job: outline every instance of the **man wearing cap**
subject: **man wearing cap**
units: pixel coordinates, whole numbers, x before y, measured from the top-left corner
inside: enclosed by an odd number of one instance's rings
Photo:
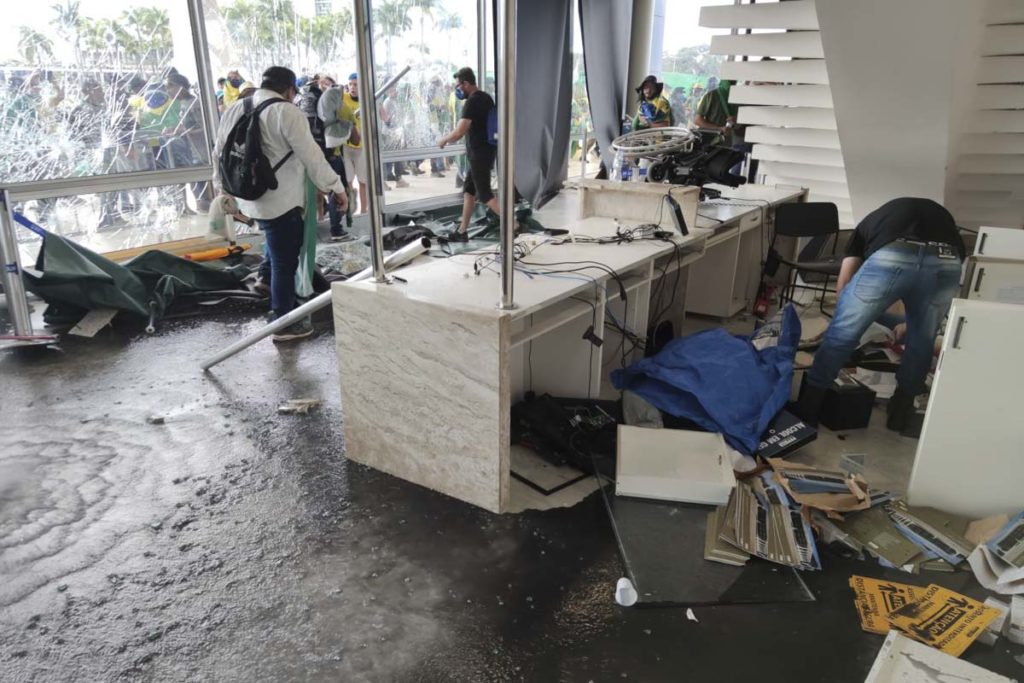
[[[488,117],[495,104],[491,96],[478,88],[475,74],[470,67],[463,67],[454,74],[456,98],[465,102],[459,122],[453,132],[439,139],[438,145],[441,149],[467,136],[466,150],[470,171],[463,185],[463,211],[459,229],[450,233],[449,241],[468,241],[467,229],[477,201],[483,203],[496,214],[500,215],[499,205],[491,189],[491,175],[496,157],[496,147],[489,142],[487,132]]]
[[[664,86],[654,75],[648,75],[639,86],[635,89],[640,99],[637,113],[632,122],[633,130],[673,126],[673,117],[670,103],[662,94]]]
[[[306,206],[306,175],[320,191],[331,193],[341,209],[347,208],[347,197],[343,180],[330,166],[321,148],[314,139],[305,114],[292,103],[296,94],[296,78],[294,72],[284,67],[274,66],[264,72],[260,87],[252,97],[252,108],[271,100],[285,100],[268,106],[259,113],[261,149],[271,165],[281,164],[275,173],[278,186],[254,200],[238,200],[238,207],[243,214],[254,218],[265,235],[271,267],[271,305],[276,318],[288,314],[296,305],[295,278],[304,237],[304,216],[306,211],[316,211],[316,206]],[[234,126],[245,113],[248,101],[241,101],[226,111],[218,127],[214,158],[220,159],[224,144]],[[310,336],[314,331],[308,318],[274,334],[274,341],[290,341]],[[214,163],[214,181],[216,188],[221,188],[219,163]]]

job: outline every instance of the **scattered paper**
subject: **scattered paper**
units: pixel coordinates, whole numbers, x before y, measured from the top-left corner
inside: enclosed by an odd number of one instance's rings
[[[926,588],[905,584],[878,580],[862,576],[854,575],[848,581],[855,594],[855,604],[863,631],[883,635],[892,630],[886,617],[893,611],[920,598],[925,592]]]
[[[890,399],[893,395],[897,385],[895,373],[872,370],[868,370],[861,368],[857,368],[849,373],[859,382],[870,389],[875,392],[877,398],[886,399]]]
[[[1005,563],[991,552],[988,546],[980,545],[968,556],[968,562],[978,582],[986,589],[1007,595],[1024,593],[1024,570],[1013,567]]]
[[[1010,610],[1009,605],[990,597],[983,602],[987,606],[1000,611],[1000,615],[989,624],[984,633],[979,636],[978,641],[990,646],[994,646],[1005,626]]]
[[[103,328],[107,326],[118,313],[118,309],[106,308],[91,309],[69,332],[69,334],[83,337],[92,338]]]
[[[975,683],[1013,683],[1010,679],[918,643],[895,631],[890,631],[864,683],[952,683],[956,681]]]
[[[318,399],[292,399],[278,407],[278,414],[300,414],[304,415],[309,413],[313,408],[318,407],[322,402]]]
[[[1021,512],[1006,524],[988,541],[987,546],[993,553],[1009,565],[1018,569],[1024,568],[1024,512]]]
[[[888,614],[888,620],[892,627],[898,629],[911,638],[956,657],[960,656],[973,641],[984,632],[989,623],[999,616],[998,610],[988,607],[966,596],[954,592],[932,583],[921,597]]]
[[[1016,595],[1012,598],[1009,617],[1005,627],[1004,633],[1010,642],[1019,645],[1024,645],[1024,597]]]
[[[866,482],[860,476],[848,477],[842,473],[827,472],[805,465],[786,461],[780,458],[773,458],[768,460],[777,480],[796,503],[828,512],[850,512],[869,509],[870,503]],[[822,480],[826,479],[834,481],[836,474],[844,483],[845,492],[798,493],[791,485],[790,478],[798,478],[802,481]]]
[[[696,623],[700,623],[693,611],[692,608],[687,608],[686,615],[687,619]]]

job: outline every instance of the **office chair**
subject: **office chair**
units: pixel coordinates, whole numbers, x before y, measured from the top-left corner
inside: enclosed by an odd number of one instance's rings
[[[835,255],[839,233],[838,209],[835,204],[828,202],[781,203],[775,210],[774,231],[769,248],[769,261],[775,259],[778,264],[789,266],[786,282],[780,294],[780,307],[787,301],[792,301],[797,288],[808,289],[821,293],[819,308],[824,315],[831,317],[824,309],[825,294],[836,291],[828,285],[832,278],[838,279],[842,257]],[[788,260],[780,255],[775,247],[776,240],[780,237],[811,238],[800,251],[795,261]],[[824,276],[824,283],[807,283],[806,272]],[[825,253],[829,240],[832,248],[829,253]],[[798,276],[804,280],[804,284],[797,284]]]

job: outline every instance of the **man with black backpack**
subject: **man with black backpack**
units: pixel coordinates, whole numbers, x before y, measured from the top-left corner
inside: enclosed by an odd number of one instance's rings
[[[260,87],[253,96],[235,103],[224,113],[218,129],[215,149],[214,184],[222,192],[236,197],[240,212],[255,219],[265,235],[271,267],[271,305],[276,317],[284,316],[296,307],[295,280],[304,231],[304,211],[316,211],[315,206],[305,206],[305,176],[321,191],[333,193],[334,200],[343,211],[347,206],[347,196],[343,180],[331,167],[312,134],[305,114],[292,103],[296,95],[296,78],[294,72],[284,67],[274,66],[264,71]],[[274,341],[289,341],[310,336],[314,330],[307,318],[274,335]]]

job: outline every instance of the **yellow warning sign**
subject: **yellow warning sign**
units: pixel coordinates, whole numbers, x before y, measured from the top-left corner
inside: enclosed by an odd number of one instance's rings
[[[891,629],[887,617],[891,612],[925,595],[926,588],[854,575],[849,579],[849,584],[856,594],[855,603],[861,623],[862,629],[868,632],[884,635]]]
[[[959,656],[979,636],[984,632],[988,624],[1000,615],[1000,611],[932,583],[921,597],[889,613],[888,620],[892,626],[914,639],[954,656]]]

